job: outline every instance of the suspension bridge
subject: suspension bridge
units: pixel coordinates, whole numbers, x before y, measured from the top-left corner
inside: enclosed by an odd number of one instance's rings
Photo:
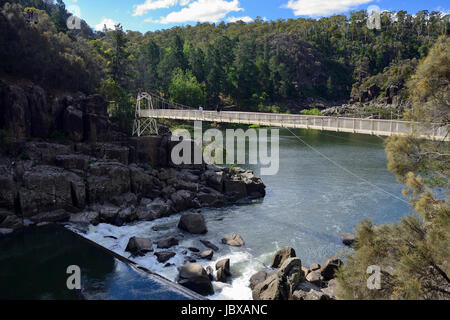
[[[414,122],[395,120],[372,119],[356,118],[300,115],[250,112],[226,111],[209,111],[196,109],[169,101],[153,93],[141,92],[137,98],[133,135],[141,136],[154,134],[158,133],[157,119],[164,119],[213,122],[268,126],[269,127],[296,128],[337,132],[341,132],[383,136],[399,135],[404,136],[415,134],[423,138],[433,140],[444,140],[449,141],[448,126],[426,124]]]

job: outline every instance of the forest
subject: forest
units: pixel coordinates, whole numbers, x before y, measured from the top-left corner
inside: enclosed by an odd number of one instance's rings
[[[289,112],[285,106],[294,106],[300,109],[313,107],[316,100],[336,105],[350,101],[358,101],[358,96],[375,83],[378,89],[373,99],[381,97],[390,86],[397,86],[401,99],[408,100],[408,91],[403,89],[407,80],[414,72],[420,60],[424,58],[439,36],[448,34],[450,29],[449,16],[438,12],[421,11],[413,14],[403,11],[382,13],[382,30],[369,29],[367,25],[367,11],[361,11],[318,19],[298,19],[263,21],[260,17],[251,23],[199,23],[195,26],[177,27],[161,31],[142,33],[123,29],[119,24],[112,30],[94,31],[83,21],[81,30],[68,30],[66,22],[69,15],[63,1],[22,0],[11,3],[1,0],[0,31],[0,73],[5,77],[11,76],[24,78],[57,90],[72,92],[101,92],[109,101],[117,101],[122,112],[127,114],[137,92],[144,90],[156,92],[177,102],[195,107],[202,106],[206,109],[214,109],[217,105],[234,106],[242,110],[273,112]],[[38,23],[31,23],[24,18],[27,8],[34,8],[40,18]]]
[[[133,119],[136,94],[142,90],[151,91],[175,102],[207,110],[222,106],[246,111],[318,113],[327,106],[351,103],[358,105],[372,101],[387,105],[394,102],[389,92],[393,91],[397,102],[408,106],[402,115],[405,119],[439,124],[448,130],[450,91],[450,16],[439,12],[382,12],[381,30],[367,28],[367,11],[352,12],[349,16],[339,15],[318,19],[296,19],[268,21],[258,18],[252,23],[206,23],[146,33],[126,30],[119,24],[112,30],[95,31],[83,21],[80,29],[68,29],[66,22],[70,15],[63,1],[21,0],[12,2],[0,0],[0,80],[9,83],[31,83],[41,86],[53,94],[99,93],[118,106],[112,115],[123,130],[129,130]],[[392,136],[385,141],[388,168],[405,187],[404,195],[414,213],[393,224],[376,226],[370,221],[362,221],[356,229],[355,243],[346,263],[338,272],[338,299],[450,299],[449,233],[450,227],[449,192],[449,150],[447,141],[428,141],[412,136],[406,137]],[[383,290],[371,291],[365,286],[366,266],[375,263],[381,266],[384,278]],[[26,13],[31,11],[36,19],[30,19]]]

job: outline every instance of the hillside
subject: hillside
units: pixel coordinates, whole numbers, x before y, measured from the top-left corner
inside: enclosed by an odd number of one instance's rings
[[[119,24],[114,31],[94,32],[83,23],[84,31],[68,30],[63,23],[69,15],[62,1],[50,5],[38,0],[20,0],[11,5],[2,0],[3,9],[0,18],[0,40],[3,48],[0,53],[0,74],[17,75],[49,87],[90,93],[99,92],[109,100],[118,101],[122,110],[118,117],[129,118],[129,107],[133,105],[132,97],[140,90],[156,91],[179,102],[192,105],[205,104],[207,109],[219,105],[236,105],[243,110],[253,110],[283,112],[287,110],[294,112],[314,107],[323,108],[348,102],[403,103],[409,99],[403,85],[414,71],[419,60],[426,57],[428,50],[440,35],[448,34],[450,29],[449,17],[439,12],[422,11],[413,15],[403,11],[382,13],[382,30],[370,30],[367,26],[367,12],[361,11],[352,13],[349,17],[338,15],[327,18],[266,21],[260,19],[248,24],[243,22],[214,24],[206,23],[142,34],[135,31],[125,31]],[[29,23],[23,16],[23,10],[30,7],[42,10],[38,24]],[[182,90],[193,90],[191,94],[184,94]]]

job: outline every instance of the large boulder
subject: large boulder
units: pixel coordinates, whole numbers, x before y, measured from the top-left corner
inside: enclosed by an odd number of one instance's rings
[[[135,256],[143,256],[147,253],[153,251],[153,244],[150,238],[141,238],[133,237],[131,238],[130,238],[126,248],[125,251],[130,253]]]
[[[320,287],[322,284],[323,277],[321,275],[319,271],[312,271],[308,273],[306,277],[306,280],[313,284],[314,284]]]
[[[296,253],[294,249],[290,247],[286,247],[282,249],[276,252],[276,253],[273,257],[271,262],[270,265],[271,268],[279,268],[287,259],[296,257]]]
[[[72,173],[59,168],[44,166],[36,166],[31,170],[24,173],[22,186],[19,191],[19,201],[22,212],[25,217],[30,217],[42,212],[49,212],[60,209],[65,209],[68,211],[83,209],[85,205],[85,188],[83,179]]]
[[[282,264],[278,272],[278,276],[282,277],[288,287],[290,296],[288,297],[290,298],[295,289],[299,284],[301,282],[305,280],[305,275],[302,269],[302,264],[300,258],[289,258]]]
[[[303,281],[305,276],[302,270],[301,260],[297,258],[288,258],[279,269],[271,274],[266,272],[262,272],[253,276],[251,281],[253,300],[287,300],[292,299],[293,294],[298,285]]]
[[[226,236],[222,239],[222,243],[227,245],[236,247],[240,247],[244,245],[244,242],[243,237],[237,234],[231,234],[233,235]]]
[[[207,240],[200,240],[201,243],[208,248],[209,248],[215,251],[219,251],[219,248],[215,245],[214,244]]]
[[[189,264],[178,268],[179,274],[177,280],[179,284],[202,295],[206,296],[214,294],[214,291],[210,277],[206,271],[201,265],[197,264]]]
[[[203,234],[207,233],[207,229],[205,220],[202,214],[200,213],[185,213],[187,214],[183,214],[179,221],[178,228],[193,234]]]
[[[225,191],[234,201],[237,201],[248,197],[247,188],[247,186],[245,182],[239,178],[233,177],[234,178],[230,178],[226,179],[224,183]]]
[[[158,251],[160,252],[155,252],[155,256],[157,257],[158,262],[162,263],[166,263],[168,261],[176,255],[176,253],[171,251]]]
[[[40,213],[30,218],[32,219],[30,220],[37,224],[46,222],[50,223],[67,221],[70,217],[69,213],[63,209],[59,209],[51,212],[48,212]]]
[[[228,278],[232,276],[231,272],[230,263],[230,259],[222,259],[216,263],[217,277],[217,281],[225,283],[227,282]]]
[[[141,168],[134,165],[132,165],[128,168],[130,169],[131,183],[131,189],[133,193],[141,195],[142,197],[146,197],[154,199],[158,197],[162,194],[159,190],[162,186],[159,180],[155,177],[149,174]]]
[[[120,208],[116,206],[109,204],[105,204],[107,205],[99,205],[95,206],[97,212],[98,211],[100,215],[100,221],[104,223],[115,224],[117,218],[120,210]]]
[[[163,239],[157,242],[157,247],[161,249],[167,249],[178,245],[179,243],[179,242],[176,238],[170,237],[169,238]]]
[[[206,250],[198,254],[198,257],[202,259],[208,260],[212,260],[214,253],[214,251],[212,250]]]
[[[222,207],[226,204],[226,200],[223,194],[219,192],[214,189],[207,187],[205,187],[200,190],[200,192],[196,195],[201,207]]]
[[[152,220],[160,218],[169,216],[173,212],[172,207],[172,201],[166,201],[161,198],[158,198],[150,202],[143,199],[141,202],[141,210],[139,210],[138,215],[139,220]]]
[[[214,168],[206,171],[203,175],[203,179],[206,180],[206,184],[218,192],[222,193],[224,188],[224,172],[217,168],[217,170]]]
[[[326,261],[322,266],[320,270],[320,273],[324,280],[324,281],[328,281],[334,279],[335,275],[335,273],[338,269],[340,267],[343,265],[343,262],[339,259],[335,257],[331,257],[326,260]]]
[[[172,200],[174,207],[174,209],[178,212],[184,211],[188,209],[192,208],[195,206],[193,201],[194,199],[194,195],[192,192],[185,190],[179,190],[171,195],[170,199]]]
[[[115,196],[130,192],[130,171],[127,166],[117,163],[96,162],[98,163],[91,164],[89,170],[89,176],[87,179],[88,195],[90,203],[94,203],[97,202],[102,203],[110,199]]]
[[[330,300],[330,296],[328,295],[324,292],[317,286],[308,282],[301,282],[292,295],[292,300]]]
[[[252,291],[252,295],[254,300],[288,300],[289,296],[289,289],[286,284],[281,277],[278,276],[278,274],[274,274],[269,277],[263,282],[259,283],[254,287]]]

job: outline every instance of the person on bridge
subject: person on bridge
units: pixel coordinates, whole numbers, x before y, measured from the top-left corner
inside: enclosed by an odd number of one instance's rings
[[[199,108],[200,113],[201,112],[203,112],[203,107],[201,105]]]

